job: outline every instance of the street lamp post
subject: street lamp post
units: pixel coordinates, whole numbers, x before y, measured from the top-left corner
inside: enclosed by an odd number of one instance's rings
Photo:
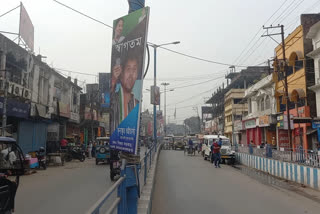
[[[166,86],[167,86],[170,84],[166,82],[164,83],[162,83],[160,84],[164,86],[164,136],[166,136]]]
[[[154,48],[154,88],[156,88],[156,64],[157,48],[159,47],[172,44],[179,44],[180,42],[181,41],[177,41],[175,42],[167,43],[159,45],[153,44],[149,44],[150,46]],[[156,109],[156,104],[154,104],[153,108],[154,124],[154,128],[153,132],[154,142],[157,143],[157,132]]]

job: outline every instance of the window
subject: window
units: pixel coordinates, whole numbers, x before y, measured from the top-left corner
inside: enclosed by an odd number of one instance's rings
[[[252,104],[251,99],[248,99],[248,112],[251,113],[252,113]]]
[[[295,62],[295,66],[294,64],[295,70],[295,72],[298,71],[303,68],[303,60],[298,60],[298,58],[296,55]]]
[[[265,110],[270,109],[270,98],[268,95],[265,100],[265,109],[267,109]]]
[[[293,66],[288,66],[287,69],[287,76],[291,75],[292,73],[293,75]],[[284,74],[283,73],[283,75],[284,75]]]
[[[242,99],[234,99],[234,104],[236,104],[240,103]]]
[[[260,110],[263,111],[264,111],[265,107],[264,109],[265,105],[264,107],[265,104],[264,99],[263,97],[261,100],[261,105]]]

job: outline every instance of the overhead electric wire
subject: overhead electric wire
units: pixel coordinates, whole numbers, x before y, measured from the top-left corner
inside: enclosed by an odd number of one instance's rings
[[[206,59],[194,56],[187,54],[163,47],[158,47],[163,49],[174,53],[177,54],[190,58],[197,60],[202,61],[209,63],[215,64],[229,66],[242,67],[246,67],[248,66],[242,65],[236,65],[228,63],[220,62],[213,60]],[[113,27],[107,24],[92,17],[69,6],[56,0],[52,0],[55,2],[73,11],[90,19],[96,22],[104,25],[112,29]],[[149,42],[149,43],[154,45],[154,43]]]
[[[0,15],[0,18],[11,12],[20,7],[20,5],[16,7]]]
[[[243,50],[240,54],[235,60],[234,62],[235,64],[240,57],[241,57],[244,52],[254,40],[256,37],[261,31],[262,30],[260,26],[259,28],[256,34],[255,34],[247,45],[245,49],[243,49]],[[284,1],[276,11],[269,17],[265,23],[266,24],[282,7],[288,0],[284,0]],[[258,41],[260,39],[260,35],[259,37]]]
[[[52,0],[55,2],[75,12],[92,20],[103,25],[112,29],[113,27],[105,23],[94,18],[90,16],[85,14],[85,13],[79,11],[67,5],[56,0]]]
[[[274,19],[271,25],[272,25],[278,21],[279,20],[283,21],[288,18],[288,14],[289,15],[305,0],[301,0],[301,1],[294,4],[297,0],[293,0],[290,5],[286,7],[278,17]],[[258,47],[259,47],[266,41],[267,41],[266,39],[262,40],[262,42],[258,44],[259,38],[256,42],[251,48],[252,49],[253,49],[251,53],[249,53],[250,49],[247,52],[242,58],[244,61],[240,61],[241,64],[244,64],[253,53],[257,51]],[[272,29],[270,33],[271,33],[276,29]],[[258,46],[255,45],[259,44],[258,45]],[[246,55],[250,54],[249,55],[249,56]]]

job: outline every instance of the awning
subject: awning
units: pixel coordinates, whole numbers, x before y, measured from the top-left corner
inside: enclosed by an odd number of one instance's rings
[[[293,117],[293,122],[296,123],[311,123],[312,122],[312,118],[310,117]]]
[[[312,134],[318,131],[317,130],[317,129],[308,129],[306,133],[308,135]]]
[[[36,104],[36,108],[37,110],[38,116],[45,118],[46,116],[46,107],[42,105],[38,104]]]

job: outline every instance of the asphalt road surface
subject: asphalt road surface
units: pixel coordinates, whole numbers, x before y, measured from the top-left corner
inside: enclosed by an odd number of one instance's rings
[[[102,164],[96,165],[94,157],[91,159],[87,159],[82,163],[76,160],[65,164],[66,166],[50,167],[46,170],[39,170],[37,173],[20,177],[20,185],[16,197],[16,204],[15,213],[20,214],[81,214],[86,212],[108,189],[113,183],[110,179],[109,170],[109,164]],[[145,148],[143,147],[140,152],[144,155]]]
[[[309,189],[296,186],[274,178],[268,175],[261,175],[254,170],[255,176],[250,176],[250,169],[243,170],[239,170],[229,166],[221,165],[222,168],[214,168],[208,161],[204,161],[200,154],[194,157],[184,155],[182,151],[162,150],[160,155],[159,163],[157,171],[152,213],[155,214],[180,214],[208,213],[231,214],[267,214],[274,213],[289,214],[320,213],[320,192]]]

